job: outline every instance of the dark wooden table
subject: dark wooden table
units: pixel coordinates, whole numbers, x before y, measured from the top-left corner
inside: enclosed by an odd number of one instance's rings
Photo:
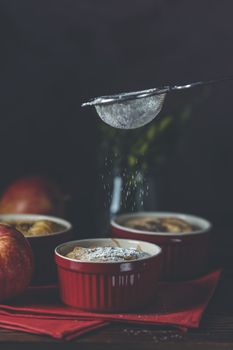
[[[204,349],[206,350],[211,349],[233,349],[233,271],[225,271],[222,276],[220,283],[203,317],[200,328],[195,330],[191,330],[184,334],[168,328],[151,326],[122,324],[114,324],[84,335],[71,342],[57,341],[45,336],[36,336],[23,333],[22,332],[0,331],[0,349],[9,350],[26,349],[31,349],[35,350],[40,349],[54,349],[58,350],[63,349],[106,349],[110,350],[127,348],[125,349],[140,349]]]

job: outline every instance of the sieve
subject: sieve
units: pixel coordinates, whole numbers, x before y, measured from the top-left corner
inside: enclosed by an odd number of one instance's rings
[[[169,85],[158,88],[154,88],[140,91],[122,93],[94,98],[82,104],[82,107],[87,106],[94,106],[101,119],[107,124],[115,128],[124,129],[131,129],[138,128],[150,122],[158,115],[161,110],[167,93],[169,92],[183,90],[199,86],[211,84],[219,82],[233,79],[233,76],[229,76],[222,78],[213,80],[188,83],[181,85]]]

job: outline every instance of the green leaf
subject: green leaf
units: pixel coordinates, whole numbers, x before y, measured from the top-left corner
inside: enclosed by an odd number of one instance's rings
[[[136,166],[137,162],[137,158],[134,156],[130,155],[129,157],[128,155],[128,163],[130,167],[132,167]]]
[[[142,144],[142,146],[138,149],[138,153],[141,155],[144,155],[148,148],[148,144],[146,143]]]
[[[167,117],[162,118],[159,126],[159,131],[162,132],[166,130],[172,123],[173,122],[173,118],[171,116],[167,116]]]
[[[157,125],[155,124],[153,125],[148,129],[147,134],[146,136],[148,140],[153,140],[157,132]]]

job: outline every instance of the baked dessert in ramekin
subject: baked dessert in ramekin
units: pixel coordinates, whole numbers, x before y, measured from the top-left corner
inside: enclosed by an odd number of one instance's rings
[[[155,297],[160,271],[161,249],[157,245],[145,242],[134,240],[107,238],[100,238],[72,241],[59,245],[55,250],[55,260],[57,265],[60,295],[61,299],[65,304],[86,310],[98,312],[112,312],[125,311],[140,308],[151,301]]]
[[[64,242],[69,241],[73,238],[72,227],[71,223],[65,220],[56,217],[43,215],[31,214],[0,214],[0,224],[11,225],[25,235],[31,246],[34,256],[34,261],[35,263],[32,284],[50,284],[56,282],[57,279],[56,268],[53,257],[56,246]]]
[[[133,213],[116,216],[111,222],[111,234],[115,237],[129,239],[136,239],[150,242],[159,245],[162,249],[162,255],[161,280],[185,280],[194,278],[205,273],[208,269],[209,241],[209,233],[211,226],[210,222],[202,218],[196,216],[185,214],[166,212],[141,212],[139,213]]]

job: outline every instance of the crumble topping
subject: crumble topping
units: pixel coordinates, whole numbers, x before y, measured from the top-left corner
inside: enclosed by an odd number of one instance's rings
[[[26,236],[49,235],[58,232],[62,231],[64,228],[63,226],[54,222],[47,220],[28,221],[24,221],[18,220],[20,221],[15,221],[11,220],[13,221],[6,221],[0,222],[0,224],[13,227],[19,231],[25,236]]]
[[[135,229],[145,231],[171,233],[176,233],[191,232],[198,228],[196,228],[191,225],[187,222],[179,218],[171,217],[160,217],[156,218],[150,217],[142,217],[140,218],[134,218],[127,220],[124,224],[124,226]]]

